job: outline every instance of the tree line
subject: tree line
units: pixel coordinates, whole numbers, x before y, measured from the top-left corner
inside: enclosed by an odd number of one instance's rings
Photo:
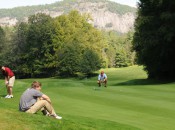
[[[102,67],[123,67],[135,64],[135,56],[137,64],[143,65],[148,74],[148,78],[163,79],[175,79],[175,54],[174,52],[175,48],[174,44],[175,38],[174,21],[175,23],[175,1],[155,0],[141,0],[138,4],[138,11],[135,26],[135,32],[130,32],[125,35],[110,31],[99,30],[95,28],[90,24],[88,22],[91,18],[89,14],[81,14],[77,11],[72,11],[68,14],[65,14],[55,18],[53,18],[45,14],[37,14],[29,16],[27,23],[22,22],[17,24],[15,27],[0,27],[0,62],[2,65],[6,65],[12,68],[20,78],[31,77],[55,76],[59,75],[64,76],[71,76],[80,73],[87,75],[92,73],[98,70]],[[136,57],[134,52],[134,51],[136,52]]]
[[[86,75],[92,74],[93,72],[98,70],[103,67],[125,67],[134,64],[134,58],[135,54],[132,50],[132,37],[133,33],[131,32],[125,35],[119,34],[115,32],[109,31],[111,32],[102,31],[95,28],[87,22],[93,18],[88,14],[80,14],[78,11],[74,10],[69,13],[70,14],[65,14],[58,17],[52,18],[51,16],[41,13],[36,14],[28,17],[28,22],[22,22],[18,23],[15,27],[0,27],[0,59],[1,65],[6,65],[12,68],[15,72],[18,78],[42,77],[59,76],[73,76],[79,73]]]

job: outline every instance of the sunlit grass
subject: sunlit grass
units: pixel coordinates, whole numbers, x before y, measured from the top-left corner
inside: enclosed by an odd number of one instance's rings
[[[175,97],[175,83],[163,83],[151,80],[146,80],[147,76],[142,67],[136,66],[117,69],[112,68],[110,69],[105,69],[105,71],[108,76],[108,88],[102,87],[98,89],[96,81],[98,76],[89,78],[79,79],[72,78],[66,79],[55,78],[39,79],[17,79],[14,88],[14,99],[7,99],[1,98],[0,103],[0,125],[2,130],[59,130],[129,130],[135,130],[139,129],[146,130],[171,130],[175,129],[174,123],[175,119],[175,110],[174,112],[175,105],[174,101]],[[18,105],[20,96],[25,89],[29,87],[32,81],[37,80],[43,83],[42,91],[46,94],[51,97],[55,109],[58,114],[64,118],[60,121],[52,118],[46,117],[39,113],[34,115],[20,112],[18,110]],[[5,95],[5,89],[0,89],[0,94],[1,96]],[[2,79],[0,84],[5,83]]]

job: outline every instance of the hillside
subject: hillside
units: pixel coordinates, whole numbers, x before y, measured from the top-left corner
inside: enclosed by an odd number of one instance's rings
[[[132,29],[133,29],[133,25],[135,20],[136,8],[131,7],[106,0],[71,0],[73,1],[67,0],[63,0],[65,1],[55,2],[57,3],[43,5],[33,6],[18,7],[10,9],[0,9],[0,26],[14,26],[17,22],[22,21],[27,21],[28,16],[38,13],[45,13],[51,15],[52,17],[56,17],[62,14],[65,14],[72,10],[77,10],[81,12],[82,13],[88,13],[92,16],[93,20],[88,22],[90,22],[96,27],[100,29],[109,30],[113,30],[121,33],[125,33]]]

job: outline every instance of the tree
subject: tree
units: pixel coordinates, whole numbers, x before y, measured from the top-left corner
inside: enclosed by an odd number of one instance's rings
[[[140,0],[140,2],[138,6],[138,15],[135,24],[135,32],[133,42],[134,47],[133,47],[136,52],[138,63],[144,66],[146,71],[148,72],[148,77],[151,78],[155,78],[162,79],[171,78],[175,78],[174,72],[175,74],[175,52],[174,54],[175,46],[175,23],[175,8],[174,10],[175,5],[175,1],[167,0]]]
[[[51,73],[46,73],[51,69],[47,66],[48,64],[48,56],[49,58],[53,51],[52,42],[52,38],[53,32],[52,19],[49,15],[38,13],[40,14],[33,15],[29,17],[28,24],[24,23],[20,23],[18,27],[17,26],[16,39],[16,46],[14,50],[17,54],[19,56],[16,60],[18,64],[17,67],[18,73],[22,73],[25,75],[30,75],[30,77],[43,76],[44,76]]]
[[[48,57],[52,56],[54,53],[52,41],[53,31],[53,27],[52,25],[53,19],[48,15],[40,13],[38,13],[38,14],[30,16],[28,22],[29,22],[29,26],[27,38],[27,48],[29,49],[29,53],[27,55],[27,59],[30,70],[30,73],[33,75],[45,75],[50,74],[46,72],[53,69],[48,66],[49,62],[48,61]]]
[[[83,54],[80,64],[80,72],[87,74],[90,74],[94,72],[95,71],[99,70],[100,67],[101,69],[102,64],[101,60],[98,55],[98,54],[93,51],[94,50],[86,49]]]
[[[57,67],[58,71],[62,74],[72,75],[76,73],[76,72],[80,72],[80,63],[79,63],[82,58],[83,54],[84,53],[86,49],[92,50],[97,54],[100,59],[101,57],[101,51],[103,48],[103,38],[101,32],[96,29],[90,24],[89,25],[88,21],[91,17],[87,14],[85,14],[81,15],[78,11],[74,10],[75,11],[71,11],[68,15],[63,15],[56,18],[55,18],[54,22],[55,30],[53,44],[54,44],[55,52],[54,59],[57,61],[52,63],[52,65]]]
[[[2,52],[5,45],[4,46],[5,42],[5,33],[2,27],[0,25],[0,52]]]
[[[0,60],[1,64],[4,64],[4,58],[5,60],[4,56],[5,48],[4,50],[5,46],[5,33],[2,27],[0,25]]]
[[[16,71],[16,74],[14,74],[18,77],[24,77],[25,74],[30,72],[27,72],[28,68],[26,64],[26,53],[29,51],[27,47],[27,39],[26,41],[28,31],[28,27],[29,27],[27,23],[21,22],[22,23],[18,23],[15,27],[14,36],[13,34],[12,40],[14,44],[13,45],[12,53],[14,58],[13,62],[15,67],[14,67]]]
[[[108,42],[106,43],[108,43],[104,50],[104,57],[107,57],[108,63],[108,67],[125,67],[127,66],[134,65],[135,57],[135,53],[132,49],[132,42],[133,32],[129,32],[126,34],[120,34],[120,35],[115,32],[111,31],[107,33],[106,32],[105,36]],[[122,61],[122,65],[121,63]],[[125,59],[122,59],[123,58]]]
[[[0,38],[1,42],[0,40],[1,44],[0,42],[1,45],[0,46],[2,47],[0,51],[1,51],[0,54],[0,59],[1,65],[7,65],[11,68],[13,69],[14,67],[14,56],[12,52],[14,44],[12,40],[12,38],[14,34],[14,27],[10,27],[7,26],[3,27],[3,32],[1,29],[1,37],[0,35],[1,39]]]
[[[79,45],[75,43],[71,43],[73,44],[69,44],[66,48],[64,48],[62,56],[60,56],[60,62],[59,67],[60,65],[59,70],[60,74],[64,76],[72,76],[77,72],[79,72],[80,68],[79,69],[80,65],[81,53],[81,50],[78,49],[78,47]]]
[[[115,67],[117,68],[130,66],[128,64],[128,60],[126,54],[126,52],[125,52],[122,50],[116,53],[116,58],[115,62],[116,60]]]

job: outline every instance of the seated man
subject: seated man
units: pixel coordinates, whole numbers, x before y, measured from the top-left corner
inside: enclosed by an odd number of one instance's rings
[[[41,83],[36,81],[34,81],[31,86],[31,88],[28,88],[22,95],[20,99],[19,108],[19,110],[23,112],[32,113],[32,114],[38,112],[40,110],[42,110],[43,114],[46,115],[51,116],[57,119],[62,119],[62,117],[58,116],[55,112],[52,106],[50,98],[46,95],[41,92],[40,93],[41,87]]]
[[[107,75],[103,72],[105,71],[101,71],[100,75],[99,73],[97,84],[98,82],[99,87],[101,87],[101,83],[104,83],[104,86],[107,87],[106,84],[107,86]]]

